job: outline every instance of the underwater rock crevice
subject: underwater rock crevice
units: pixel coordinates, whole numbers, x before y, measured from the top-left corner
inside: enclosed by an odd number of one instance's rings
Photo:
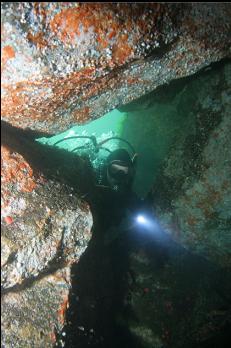
[[[20,348],[64,346],[68,347],[125,348],[197,348],[226,347],[225,339],[230,335],[230,252],[231,248],[230,123],[231,88],[230,51],[231,8],[229,4],[176,4],[164,3],[136,4],[62,3],[2,3],[2,119],[2,235],[2,346]],[[136,183],[140,196],[148,195],[154,219],[174,240],[171,252],[166,250],[167,244],[156,242],[154,229],[150,235],[133,230],[129,236],[119,232],[120,215],[115,212],[124,208],[95,188],[95,169],[88,158],[57,147],[44,144],[40,137],[52,137],[65,129],[67,136],[75,131],[66,129],[76,124],[81,125],[100,117],[116,107],[128,115],[133,122],[120,124],[124,138],[136,142],[135,150],[141,150],[139,178]],[[109,245],[104,241],[111,228],[117,235]],[[92,155],[91,160],[98,165],[97,158]]]

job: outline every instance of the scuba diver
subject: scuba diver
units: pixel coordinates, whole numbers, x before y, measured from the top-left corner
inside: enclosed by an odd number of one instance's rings
[[[105,164],[103,165],[101,175],[101,184],[97,185],[97,187],[101,192],[101,205],[103,213],[103,219],[108,221],[107,233],[105,235],[105,244],[110,244],[115,238],[119,237],[124,229],[126,230],[126,224],[129,212],[131,212],[135,207],[140,205],[141,199],[137,196],[133,190],[133,184],[136,172],[137,154],[130,155],[127,150],[122,148],[113,151],[108,156]],[[105,189],[104,193],[101,191]]]
[[[83,150],[93,150],[88,146],[93,144],[93,149],[97,157],[101,151],[108,152],[108,156],[98,164],[95,170],[95,185],[94,189],[84,195],[84,199],[91,205],[91,209],[96,211],[96,214],[102,222],[106,230],[111,231],[118,228],[122,222],[123,230],[126,224],[124,222],[129,220],[128,217],[132,212],[144,206],[145,201],[137,196],[133,189],[133,184],[136,173],[137,161],[138,156],[133,146],[126,140],[117,136],[110,137],[98,143],[95,136],[90,136],[76,135],[57,141],[54,145],[70,139],[88,139],[91,141],[83,145],[75,147],[71,152]],[[113,140],[118,140],[127,146],[125,146],[112,151],[104,145]]]
[[[103,169],[103,174],[102,183],[121,194],[127,192],[131,191],[134,178],[136,169],[135,167],[136,165],[137,153],[131,158],[128,152],[124,149],[118,149],[112,152],[111,152],[106,161],[106,165]]]
[[[137,154],[132,146],[129,142],[122,138],[115,136],[109,138],[97,143],[97,140],[95,136],[80,136],[76,135],[58,141],[54,144],[55,146],[61,142],[73,139],[87,139],[91,140],[90,144],[93,144],[93,148],[97,156],[101,150],[109,152],[108,157],[103,161],[98,166],[95,171],[95,186],[103,191],[104,190],[109,190],[115,196],[125,199],[132,194],[132,187],[136,171]],[[113,151],[102,145],[112,140],[118,140],[125,143],[129,147],[130,151],[124,148],[120,148]],[[73,152],[85,149],[87,151],[89,147],[89,143],[85,143],[85,144],[74,148],[71,152]]]

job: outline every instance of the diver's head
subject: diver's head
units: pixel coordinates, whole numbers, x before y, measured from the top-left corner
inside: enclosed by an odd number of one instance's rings
[[[122,191],[131,189],[131,188],[135,174],[135,162],[131,158],[128,152],[124,149],[117,149],[111,153],[108,157],[107,162],[107,179],[109,186],[113,189],[117,191]]]

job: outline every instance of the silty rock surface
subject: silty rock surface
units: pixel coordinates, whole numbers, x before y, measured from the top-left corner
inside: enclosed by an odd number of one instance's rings
[[[38,173],[34,172],[32,168],[19,153],[10,151],[7,147],[2,147],[2,233],[1,237],[2,295],[2,343],[4,347],[51,347],[55,340],[55,334],[61,330],[64,324],[65,314],[68,304],[68,296],[71,288],[70,269],[72,264],[78,262],[82,254],[85,250],[91,237],[92,217],[88,205],[80,200],[71,188],[54,180],[48,180]]]
[[[61,132],[75,124],[92,120],[115,108],[127,103],[174,79],[189,75],[210,64],[230,55],[231,8],[229,4],[165,4],[147,3],[143,4],[85,3],[2,3],[2,59],[1,63],[2,79],[2,118],[15,126],[53,133]]]
[[[231,157],[230,153],[231,145],[231,121],[230,117],[231,111],[231,66],[229,62],[224,67],[200,77],[189,86],[185,86],[181,96],[182,102],[186,98],[184,103],[177,106],[180,111],[181,107],[189,118],[188,128],[183,132],[179,133],[163,163],[159,176],[156,180],[153,189],[155,210],[162,225],[174,238],[184,246],[223,267],[231,267],[231,216],[230,212],[231,196]],[[191,109],[187,110],[190,105]]]
[[[124,325],[128,325],[131,335],[145,347],[149,348],[174,347],[178,348],[185,347],[199,347],[204,345],[209,347],[213,345],[225,347],[227,333],[224,329],[230,326],[230,310],[226,303],[230,295],[230,272],[223,272],[207,261],[180,248],[176,253],[166,253],[155,247],[155,243],[150,242],[130,254],[130,264],[132,276],[129,281],[130,287],[127,298],[127,305],[131,316],[125,319]]]

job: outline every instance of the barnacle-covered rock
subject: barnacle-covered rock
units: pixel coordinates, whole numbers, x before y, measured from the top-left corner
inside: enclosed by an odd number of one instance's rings
[[[74,196],[71,190],[65,198],[65,189],[50,182],[39,186],[30,195],[24,194],[18,199],[15,197],[11,197],[12,201],[8,203],[8,214],[12,217],[12,222],[8,225],[4,210],[3,213],[3,236],[9,241],[5,246],[14,245],[13,249],[8,251],[9,256],[2,267],[2,289],[8,289],[23,283],[25,281],[36,278],[42,273],[51,271],[53,267],[57,268],[64,264],[78,261],[80,256],[86,248],[91,235],[90,230],[92,222],[90,213],[87,207],[81,208],[79,200]],[[21,207],[17,211],[17,204]],[[60,190],[62,190],[62,195],[60,198]],[[13,209],[10,208],[13,204]],[[46,198],[44,201],[44,194]]]
[[[174,79],[192,74],[213,62],[230,55],[230,4],[205,4],[117,3],[32,3],[2,3],[2,118],[19,127],[35,129],[50,133],[55,133],[65,130],[75,124],[88,121],[101,116],[111,110],[135,99]]]
[[[56,333],[60,331],[64,324],[69,292],[71,288],[70,268],[73,263],[77,263],[85,250],[91,238],[92,216],[88,205],[80,199],[74,190],[69,186],[56,180],[48,179],[29,164],[22,155],[3,146],[2,151],[2,232],[1,236],[2,258],[2,315],[2,344],[6,347],[52,347],[56,339]]]

